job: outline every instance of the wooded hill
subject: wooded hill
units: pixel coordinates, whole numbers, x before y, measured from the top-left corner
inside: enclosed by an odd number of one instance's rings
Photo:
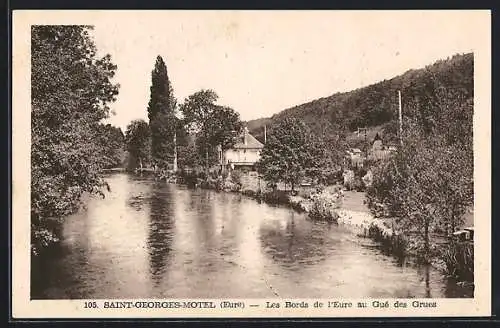
[[[272,133],[272,125],[277,122],[289,117],[300,119],[316,134],[322,138],[327,139],[340,137],[352,146],[358,142],[353,136],[353,132],[360,128],[368,128],[369,139],[376,131],[384,135],[384,142],[395,142],[397,133],[398,107],[398,90],[402,91],[402,105],[405,119],[414,119],[425,125],[444,119],[440,114],[439,105],[443,92],[447,94],[459,95],[462,101],[473,101],[473,53],[455,55],[450,58],[438,61],[421,69],[410,70],[394,78],[348,92],[338,93],[290,108],[284,110],[268,118],[263,118],[247,122],[248,128],[259,140],[263,140],[264,125],[267,125],[268,133]]]

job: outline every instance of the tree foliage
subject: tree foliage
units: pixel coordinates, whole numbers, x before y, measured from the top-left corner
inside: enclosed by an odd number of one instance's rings
[[[309,130],[303,122],[293,119],[286,119],[274,127],[261,153],[261,157],[258,163],[258,169],[266,181],[274,184],[281,182],[291,185],[292,189],[305,177],[313,177],[317,175],[321,167],[321,145]]]
[[[218,95],[214,91],[209,89],[207,90],[203,89],[187,97],[180,107],[188,132],[192,134],[197,134],[202,132],[205,124],[209,119],[215,109],[215,104],[218,99]]]
[[[189,156],[193,159],[199,160],[203,158],[205,166],[210,165],[215,163],[217,159],[217,147],[220,146],[224,150],[228,149],[235,143],[237,136],[241,134],[242,128],[242,124],[239,114],[230,107],[217,105],[215,103],[218,98],[217,94],[212,90],[202,90],[187,97],[180,108],[184,118],[184,122],[188,131],[193,135],[196,135],[196,142],[195,146],[198,156]]]
[[[143,120],[133,120],[127,127],[125,135],[125,139],[127,150],[129,153],[129,168],[133,169],[147,165],[151,162],[151,135],[148,123]]]
[[[474,57],[472,53],[454,56],[445,60],[441,60],[422,69],[410,70],[394,78],[348,92],[338,93],[290,108],[284,110],[274,115],[270,118],[261,119],[248,122],[252,134],[263,142],[264,124],[271,130],[272,126],[287,118],[294,118],[303,121],[318,138],[325,139],[326,134],[344,141],[346,133],[355,131],[360,127],[383,127],[384,143],[397,142],[398,132],[398,90],[402,91],[402,98],[403,112],[405,117],[417,120],[430,131],[435,123],[442,121],[444,115],[448,115],[463,122],[470,122],[456,115],[469,115],[469,112],[455,111],[456,106],[449,103],[450,91],[457,97],[455,103],[459,102],[463,104],[467,101],[473,99],[474,77],[473,71]],[[461,129],[460,124],[456,124],[452,129]],[[443,110],[446,106],[450,106],[446,114]],[[352,147],[361,145],[349,145]],[[325,155],[329,156],[325,150]]]
[[[152,161],[157,165],[164,167],[173,161],[174,153],[174,136],[179,125],[176,115],[176,109],[177,105],[176,100],[173,94],[173,89],[169,79],[166,65],[162,57],[158,56],[156,60],[154,68],[151,74],[152,78],[152,83],[150,89],[150,99],[148,105],[148,112],[149,124],[151,131],[151,149]]]
[[[150,122],[160,113],[166,113],[173,112],[176,107],[176,100],[173,94],[173,89],[169,79],[166,64],[161,56],[157,56],[154,68],[151,74],[151,79],[152,81],[150,89],[150,98],[147,111]]]
[[[102,128],[99,122],[109,115],[109,103],[113,101],[118,93],[118,85],[111,83],[116,68],[108,54],[102,58],[97,58],[95,45],[89,33],[91,26],[32,26],[31,35],[31,74],[32,113],[31,117],[32,133],[31,164],[31,207],[32,251],[36,253],[58,239],[55,226],[58,220],[78,209],[81,196],[84,192],[93,193],[99,192],[104,183],[99,175],[99,170],[105,166],[100,149],[99,137]]]
[[[441,122],[435,125],[436,129],[429,133],[429,125],[414,123],[407,121],[404,137],[404,145],[391,161],[382,163],[374,170],[372,186],[368,188],[367,195],[370,206],[375,213],[380,214],[379,209],[385,207],[385,214],[396,218],[397,227],[404,234],[414,236],[417,252],[425,258],[432,255],[433,244],[431,238],[431,232],[442,232],[448,235],[460,228],[464,221],[464,214],[473,204],[473,166],[472,131],[460,136],[460,141],[451,127],[459,122]],[[445,125],[450,127],[445,134],[438,133]],[[462,105],[462,110],[470,111],[472,109]],[[468,125],[465,121],[463,125]]]
[[[125,137],[122,131],[119,127],[115,127],[110,124],[100,124],[98,133],[95,137],[99,144],[100,156],[102,160],[102,167],[107,169],[111,168],[122,167],[124,160],[125,154],[124,154],[126,145],[125,144]]]
[[[243,126],[238,112],[227,106],[215,106],[213,111],[205,123],[203,128],[204,130],[203,134],[208,136],[208,142],[212,145],[220,146],[225,151],[234,145],[237,137],[241,134]]]

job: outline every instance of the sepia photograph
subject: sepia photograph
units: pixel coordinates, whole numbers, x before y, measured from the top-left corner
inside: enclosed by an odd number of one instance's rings
[[[237,299],[266,299],[252,307],[304,308],[312,305],[294,299],[328,299],[327,308],[351,307],[349,299],[369,299],[368,307],[384,309],[386,300],[403,298],[408,308],[437,308],[441,299],[475,300],[478,285],[490,277],[488,258],[480,267],[476,257],[489,254],[489,223],[489,194],[478,203],[478,169],[490,176],[478,154],[479,145],[489,146],[488,102],[477,108],[478,68],[487,57],[478,45],[490,40],[464,21],[490,23],[489,12],[479,11],[164,11],[86,11],[81,14],[40,12],[18,16],[24,32],[12,35],[23,45],[24,59],[17,61],[27,73],[22,107],[13,106],[13,141],[22,139],[27,148],[15,171],[25,166],[24,179],[12,182],[27,185],[12,197],[26,197],[22,219],[25,238],[18,242],[26,255],[22,293],[29,294],[29,301],[108,300],[104,303],[86,302],[84,307],[125,308],[128,300],[237,300],[219,305],[223,308],[250,307]],[[28,131],[16,128],[17,117]],[[478,254],[478,239],[484,241]]]

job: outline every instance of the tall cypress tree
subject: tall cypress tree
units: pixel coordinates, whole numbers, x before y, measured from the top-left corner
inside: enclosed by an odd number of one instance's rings
[[[174,147],[174,138],[177,122],[175,114],[176,101],[173,95],[173,89],[170,83],[166,65],[162,57],[158,55],[152,74],[152,83],[150,89],[150,99],[148,105],[148,117],[150,122],[151,134],[151,153],[153,162],[160,167],[164,167],[173,161]]]

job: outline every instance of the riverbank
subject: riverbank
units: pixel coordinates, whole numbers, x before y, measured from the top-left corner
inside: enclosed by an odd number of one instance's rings
[[[308,219],[307,214],[294,212],[285,206],[271,206],[238,193],[219,192],[156,180],[150,176],[136,176],[119,173],[105,177],[111,189],[106,198],[90,197],[87,208],[63,220],[64,233],[58,252],[39,259],[42,265],[32,271],[31,299],[152,298],[192,297],[197,298],[253,298],[272,297],[291,298],[307,295],[314,298],[367,298],[374,297],[395,298],[402,297],[425,298],[473,298],[470,290],[452,283],[440,272],[426,265],[417,265],[407,262],[401,264],[384,254],[376,243],[354,237],[351,232],[332,224],[320,224]],[[346,195],[346,202],[350,203],[359,194]]]
[[[233,181],[225,182],[223,178],[215,179],[208,179],[199,183],[202,188],[228,192],[237,192],[262,202],[287,206],[299,212],[306,213],[311,220],[317,220],[329,222],[345,227],[355,235],[365,238],[369,238],[380,244],[384,252],[393,256],[399,260],[408,259],[417,262],[423,262],[428,263],[451,277],[455,278],[462,284],[472,284],[474,279],[473,270],[473,245],[459,244],[444,242],[437,243],[430,254],[425,254],[425,259],[419,252],[419,241],[411,235],[400,233],[394,218],[377,218],[369,211],[364,201],[364,192],[346,191],[340,186],[331,186],[323,188],[301,188],[293,193],[288,190],[266,188],[262,182],[248,183],[248,176],[244,178],[239,177]],[[255,191],[257,184],[259,188]]]
[[[421,247],[418,237],[408,233],[402,233],[398,226],[396,218],[378,218],[371,214],[366,205],[358,206],[361,202],[346,204],[344,202],[346,194],[351,196],[353,192],[344,192],[335,187],[326,189],[308,198],[297,196],[290,196],[289,201],[291,207],[307,213],[313,219],[334,222],[339,225],[345,226],[358,236],[370,238],[380,244],[384,251],[400,260],[409,259],[417,262],[428,263],[445,274],[458,280],[458,284],[473,285],[474,277],[474,255],[472,242],[459,242],[451,241],[443,236],[436,234],[432,236],[433,244],[430,254],[421,254]],[[364,193],[357,192],[356,194],[364,195]],[[357,206],[356,210],[351,209]]]

